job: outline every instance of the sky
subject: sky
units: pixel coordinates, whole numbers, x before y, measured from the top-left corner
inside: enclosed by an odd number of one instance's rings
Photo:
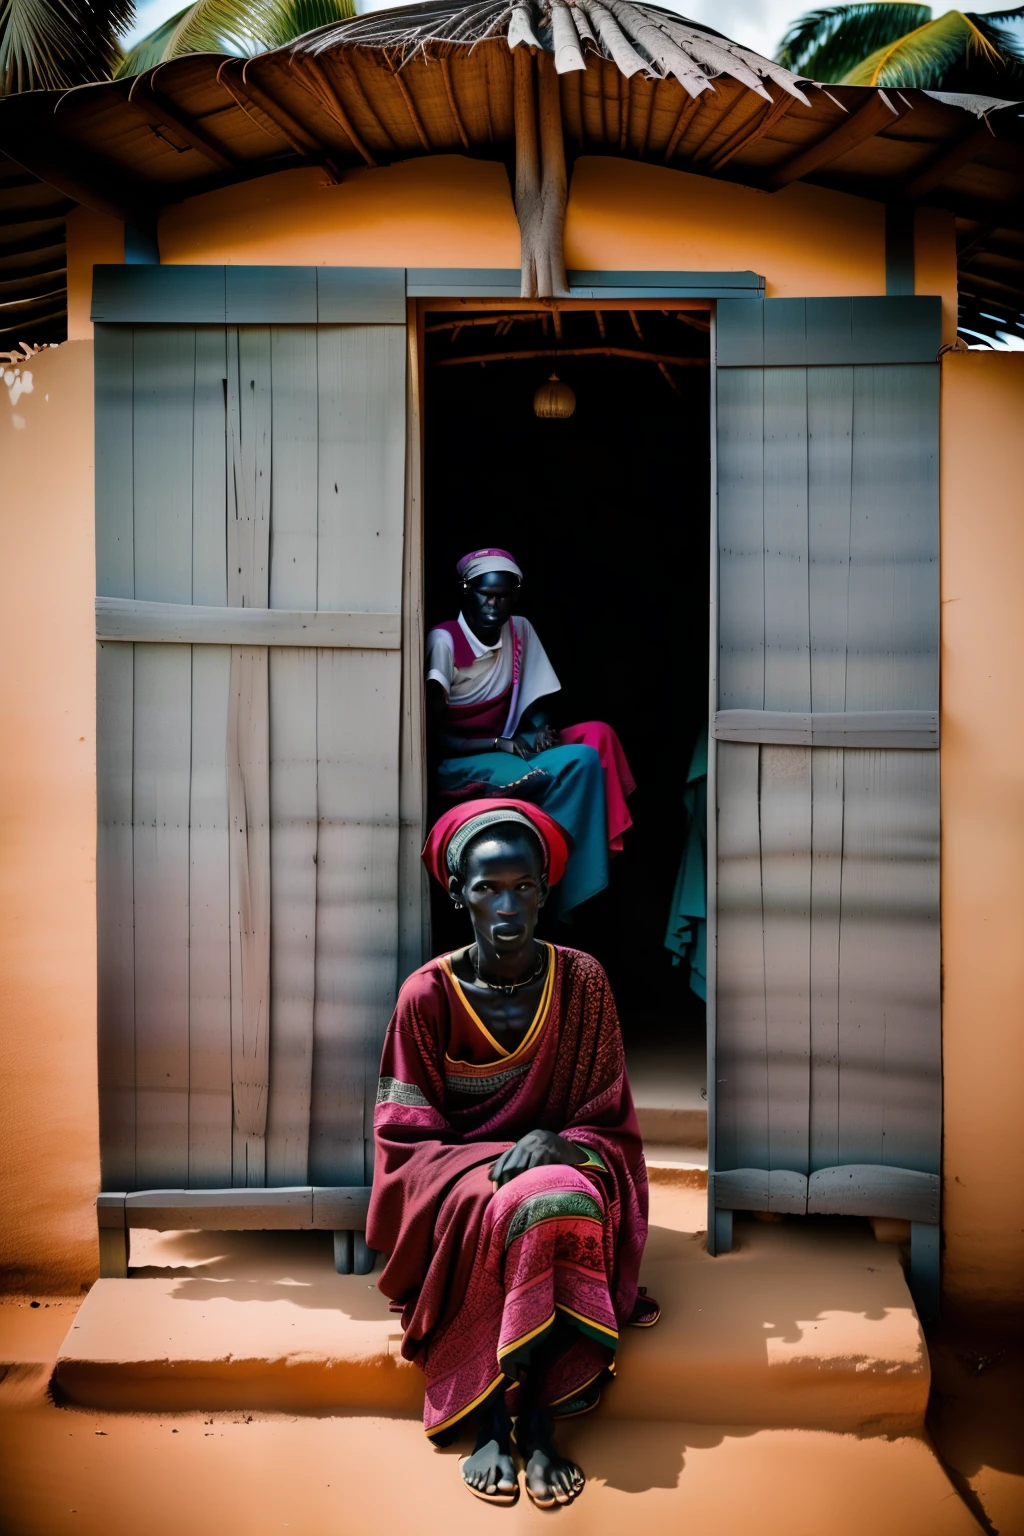
[[[710,26],[766,57],[773,57],[788,22],[812,7],[816,0],[686,0],[685,7],[670,0],[657,0],[668,9],[677,10],[692,20]],[[170,16],[181,10],[185,0],[138,0],[137,24],[126,40],[130,44],[149,33]],[[356,0],[358,11],[390,8],[377,0]]]

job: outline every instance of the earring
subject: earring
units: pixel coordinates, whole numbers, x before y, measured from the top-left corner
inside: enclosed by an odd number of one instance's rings
[[[455,910],[463,910],[464,905],[462,901],[456,900],[454,903]]]

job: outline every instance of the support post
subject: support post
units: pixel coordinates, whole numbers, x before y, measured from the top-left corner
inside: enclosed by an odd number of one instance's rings
[[[915,291],[915,209],[911,203],[888,203],[885,208],[885,264],[887,296],[904,296],[913,295]]]
[[[568,188],[561,115],[559,79],[550,56],[541,50],[534,58],[524,44],[513,51],[516,154],[515,205],[521,232],[522,298],[569,296],[564,257],[564,228]]]
[[[733,1210],[716,1209],[709,1237],[708,1251],[714,1256],[720,1256],[728,1253],[732,1250],[733,1236]]]
[[[912,1222],[909,1285],[922,1324],[930,1324],[938,1321],[940,1314],[940,1259],[941,1237],[939,1224]]]
[[[127,1279],[130,1254],[130,1237],[126,1220],[124,1192],[102,1192],[96,1199],[99,1248],[99,1275],[101,1279]]]

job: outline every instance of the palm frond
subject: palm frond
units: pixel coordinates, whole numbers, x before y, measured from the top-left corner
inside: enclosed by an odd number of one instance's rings
[[[134,0],[0,0],[0,94],[36,89],[57,89],[108,77],[118,55],[117,37],[134,22]]]
[[[1024,65],[1024,5],[1014,10],[981,14],[967,13],[968,17],[989,40],[997,50],[1003,65],[1013,70],[1018,61]]]
[[[174,57],[193,52],[224,52],[246,56],[285,45],[310,30],[352,18],[356,14],[354,0],[196,0],[137,43],[126,53],[117,70],[118,77],[136,74]]]
[[[825,7],[806,13],[795,21],[784,36],[777,55],[777,62],[811,79],[822,81],[838,81],[867,56],[931,20],[931,6],[897,0],[853,0],[849,3]]]
[[[971,17],[959,11],[951,11],[876,50],[842,77],[845,84],[932,89],[949,88],[954,73],[962,76],[972,63],[997,71],[1006,63],[997,45]]]

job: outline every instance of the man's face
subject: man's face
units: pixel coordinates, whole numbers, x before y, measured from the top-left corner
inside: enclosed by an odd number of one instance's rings
[[[519,584],[517,579],[511,572],[488,572],[472,580],[463,592],[462,611],[470,627],[478,637],[491,643],[496,640],[501,629],[511,616]]]

